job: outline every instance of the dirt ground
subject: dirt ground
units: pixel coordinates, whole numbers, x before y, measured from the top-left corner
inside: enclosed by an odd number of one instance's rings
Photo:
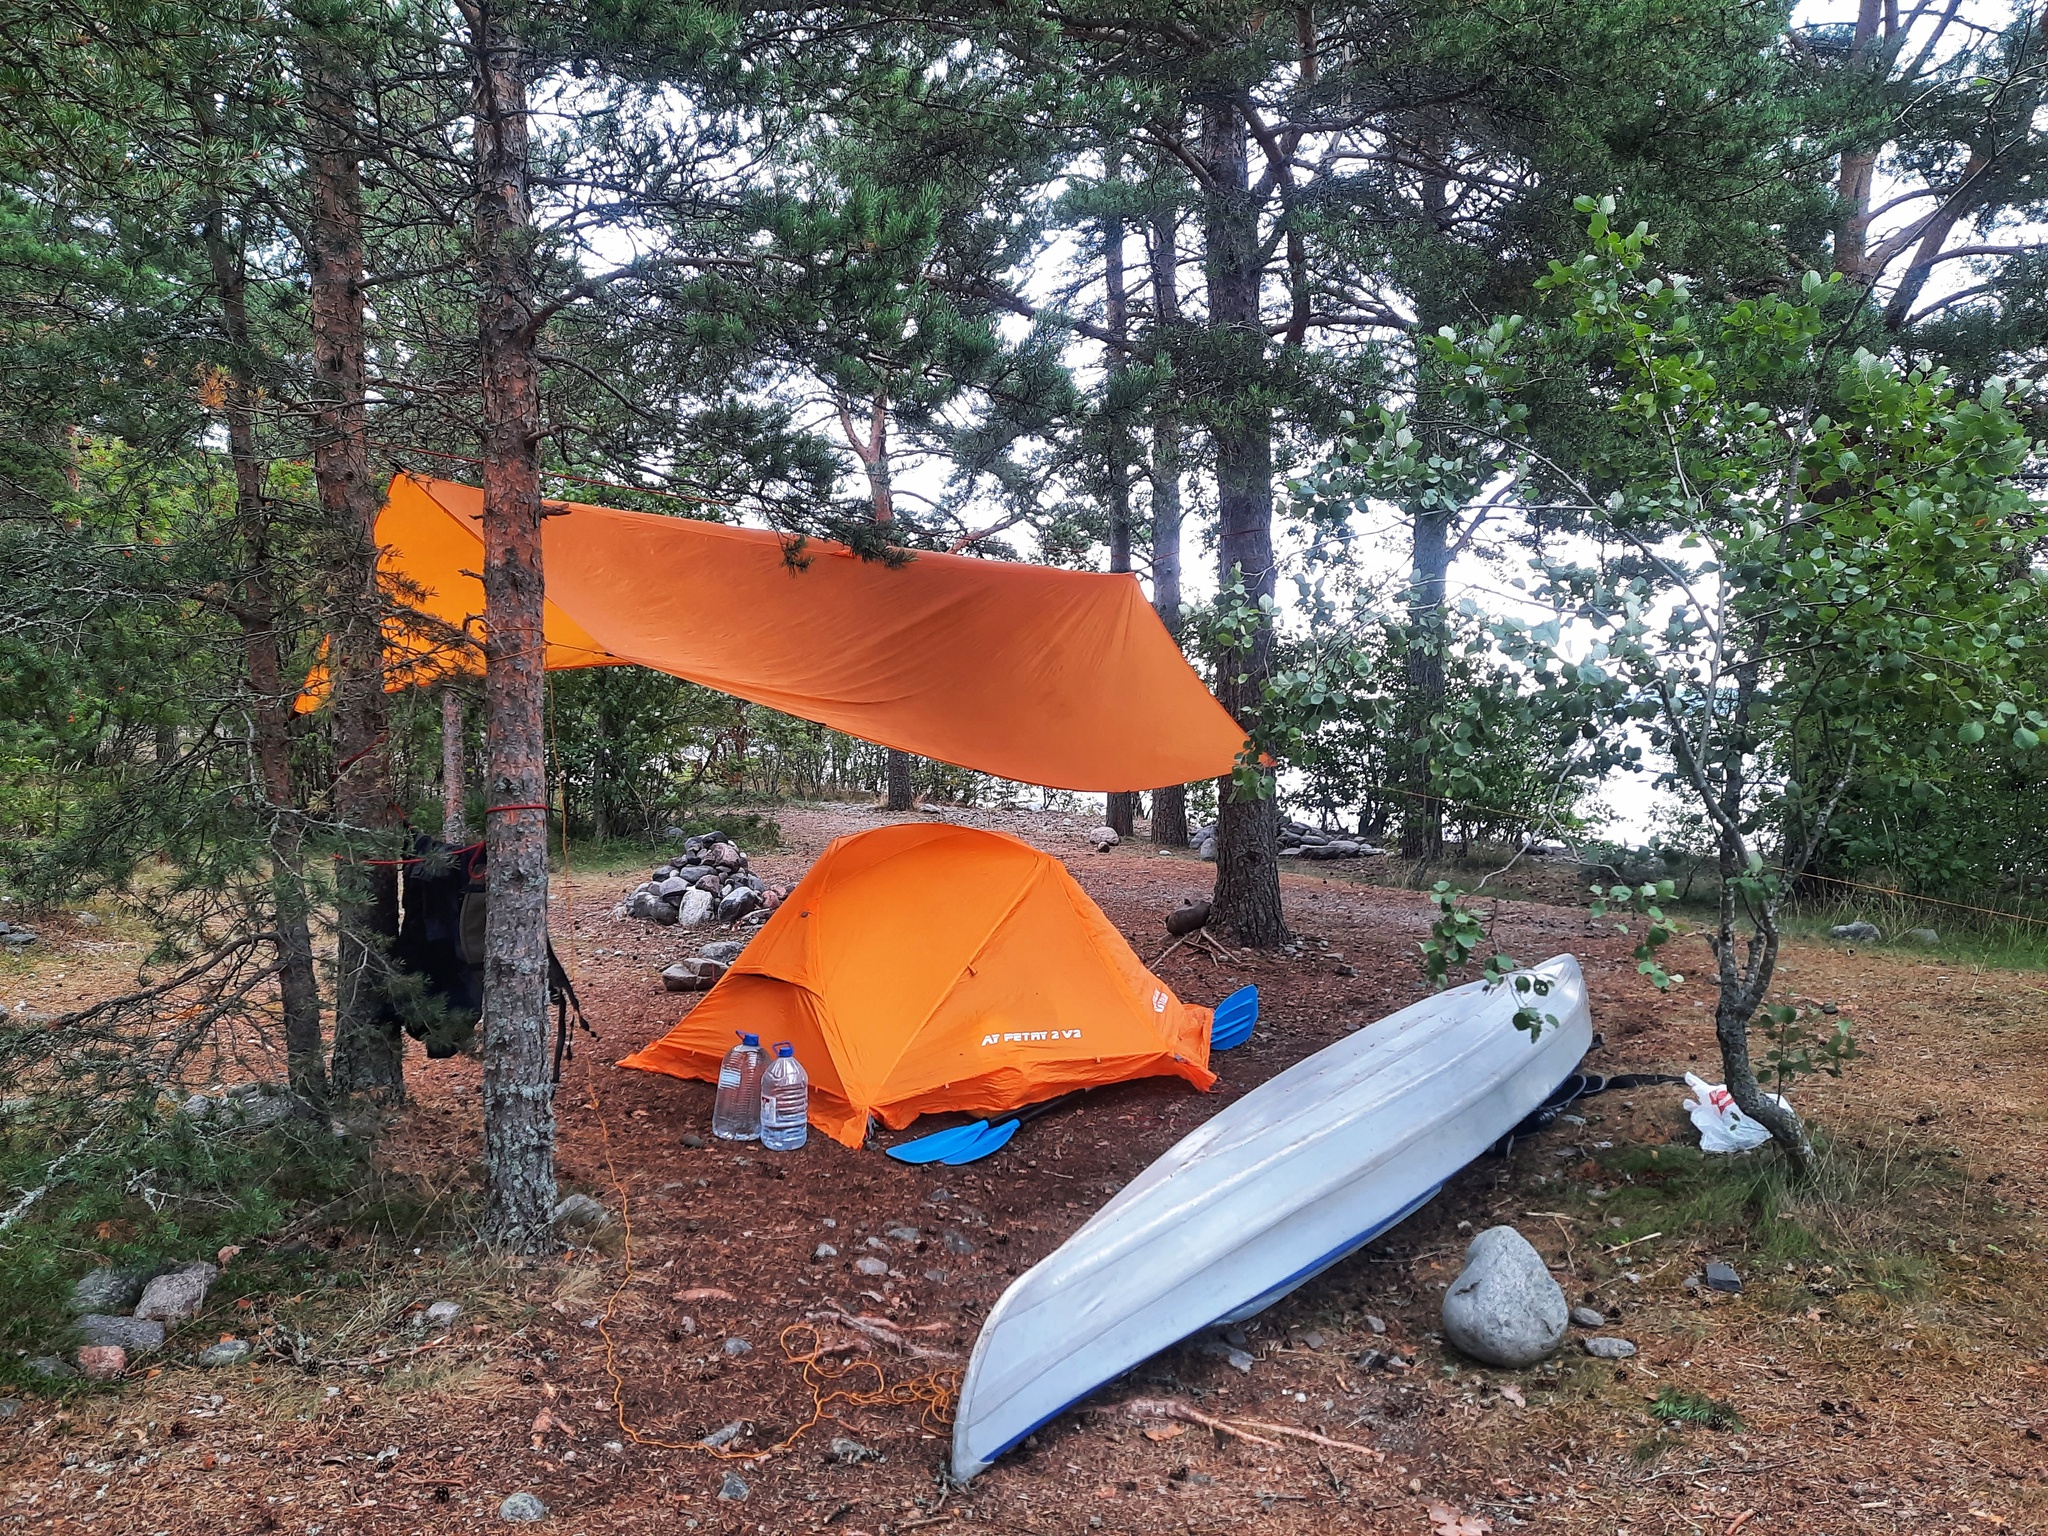
[[[1830,1187],[1779,1205],[1711,1202],[1740,1173],[1701,1171],[1674,1087],[1588,1100],[1582,1117],[1469,1169],[1404,1225],[1226,1339],[1189,1340],[1060,1418],[965,1489],[944,1482],[945,1438],[930,1401],[1003,1288],[1179,1137],[1281,1068],[1423,994],[1413,957],[1427,905],[1324,867],[1283,876],[1301,953],[1223,965],[1182,949],[1161,972],[1187,999],[1210,1004],[1248,980],[1262,989],[1262,1024],[1207,1096],[1168,1079],[1122,1086],[1031,1127],[997,1158],[963,1169],[916,1169],[820,1137],[788,1156],[707,1144],[711,1088],[614,1068],[692,1001],[662,992],[657,971],[693,948],[679,933],[610,916],[633,874],[578,874],[559,883],[555,935],[602,1037],[579,1052],[560,1099],[561,1181],[626,1217],[562,1260],[505,1266],[445,1241],[358,1254],[359,1237],[311,1226],[291,1234],[368,1278],[324,1293],[237,1296],[229,1269],[212,1310],[115,1394],[24,1404],[0,1425],[0,1529],[352,1534],[451,1531],[498,1524],[501,1500],[525,1489],[546,1503],[546,1530],[896,1533],[944,1526],[1073,1533],[1296,1532],[1874,1533],[2048,1530],[2048,1243],[2048,994],[2039,975],[1805,943],[1788,949],[1782,991],[1850,1014],[1869,1059],[1797,1091],[1846,1169]],[[1552,1363],[1521,1374],[1474,1367],[1436,1339],[1439,1301],[1471,1232],[1505,1220],[1538,1244],[1574,1302],[1594,1305],[1641,1353],[1623,1362],[1594,1361],[1574,1342]],[[1636,976],[1626,940],[1571,907],[1503,903],[1496,931],[1517,958],[1577,952],[1590,978],[1601,1071],[1712,1069],[1704,988],[1658,997]],[[1162,946],[1164,912],[1208,888],[1209,866],[1137,845],[1095,855],[1077,817],[962,811],[957,819],[1015,832],[1057,852],[1147,959]],[[417,1059],[382,1156],[435,1191],[475,1179],[479,1063]],[[778,810],[788,847],[753,861],[764,877],[795,876],[831,837],[884,819],[857,808]],[[50,1007],[88,985],[91,933],[57,928],[52,952],[5,984]],[[800,1356],[822,1339],[852,1350],[821,1422],[766,1459],[723,1459],[693,1442],[738,1423],[726,1449],[747,1456],[787,1440],[814,1412]],[[1216,1419],[1304,1430],[1340,1445],[1265,1433],[1265,1444],[1120,1412],[1136,1396],[1175,1398]],[[191,1361],[199,1345],[230,1331],[269,1346],[250,1366],[203,1373]],[[1668,1425],[1650,1411],[1666,1389],[1709,1397],[1740,1421]],[[912,1360],[837,1321],[839,1311],[882,1320],[932,1357]],[[434,1337],[412,1320],[441,1296],[463,1302],[462,1322]],[[1709,1258],[1742,1272],[1739,1296],[1696,1287]],[[834,1437],[856,1440],[880,1460],[833,1460]],[[851,1262],[879,1252],[892,1273],[871,1281]],[[1704,944],[1684,939],[1678,967],[1701,968]]]

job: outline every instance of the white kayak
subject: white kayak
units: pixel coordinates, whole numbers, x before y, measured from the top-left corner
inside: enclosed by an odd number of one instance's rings
[[[1093,1389],[1209,1324],[1248,1318],[1425,1205],[1446,1181],[1534,1110],[1573,1072],[1591,1044],[1590,1016],[1580,967],[1565,954],[1527,972],[1549,983],[1547,995],[1526,1000],[1553,1019],[1534,1042],[1512,1022],[1520,999],[1513,987],[1468,983],[1412,1005],[1303,1060],[1220,1112],[1151,1165],[1053,1253],[1016,1280],[987,1316],[962,1383],[953,1433],[952,1475],[966,1480]]]

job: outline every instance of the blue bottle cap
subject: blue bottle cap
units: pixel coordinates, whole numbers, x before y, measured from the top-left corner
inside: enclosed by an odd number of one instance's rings
[[[793,1057],[794,1053],[792,1043],[785,1041],[777,1044],[776,1053],[779,1058]]]
[[[758,1048],[760,1044],[758,1035],[739,1031],[735,1031],[744,1046]]]

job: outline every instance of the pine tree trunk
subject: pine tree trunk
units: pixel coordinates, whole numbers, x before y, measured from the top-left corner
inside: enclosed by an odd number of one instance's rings
[[[441,759],[443,818],[442,839],[453,846],[467,843],[466,812],[465,735],[464,703],[459,691],[452,685],[444,685],[442,692],[442,744]]]
[[[1867,285],[1880,275],[1870,267],[1869,236],[1875,168],[1882,144],[1845,147],[1838,161],[1836,219],[1833,242],[1833,267],[1846,277]],[[1863,67],[1878,42],[1884,0],[1861,0],[1851,42],[1850,68]]]
[[[1407,602],[1408,631],[1405,664],[1406,695],[1403,706],[1403,761],[1400,853],[1404,858],[1426,860],[1439,858],[1443,850],[1443,807],[1433,781],[1433,746],[1437,733],[1436,718],[1446,702],[1445,654],[1448,640],[1445,605],[1450,554],[1450,513],[1409,508],[1412,533],[1411,572]]]
[[[511,20],[488,4],[466,8],[476,73],[473,101],[483,410],[486,778],[487,916],[484,979],[484,1126],[490,1202],[483,1225],[488,1239],[516,1252],[551,1249],[555,1192],[553,1096],[547,1030],[543,583],[539,457],[541,412],[531,257],[527,59]]]
[[[303,856],[303,825],[296,802],[290,763],[290,718],[276,628],[276,602],[270,579],[270,516],[264,489],[268,471],[256,439],[254,345],[246,308],[246,280],[240,252],[229,245],[222,211],[216,205],[206,217],[205,241],[231,357],[226,395],[229,455],[236,487],[236,521],[245,569],[234,601],[251,695],[251,716],[260,787],[267,813],[266,839],[272,866],[269,884],[289,1084],[311,1106],[326,1102],[319,991],[311,938]]]
[[[1123,575],[1132,571],[1132,529],[1130,483],[1131,451],[1128,428],[1115,396],[1119,379],[1127,367],[1128,307],[1125,260],[1125,226],[1122,218],[1113,216],[1102,220],[1106,285],[1106,328],[1115,343],[1106,350],[1107,395],[1105,440],[1107,463],[1109,572]],[[1133,836],[1139,797],[1137,791],[1121,790],[1108,793],[1105,806],[1106,824],[1124,839]],[[1107,174],[1112,181],[1121,175],[1121,159],[1112,155]],[[1110,677],[1103,681],[1113,690],[1123,686],[1122,678]]]
[[[1182,635],[1181,590],[1183,505],[1181,492],[1182,438],[1180,422],[1170,408],[1160,407],[1153,422],[1151,475],[1152,495],[1151,553],[1154,608],[1177,642]],[[1159,211],[1153,219],[1150,260],[1155,307],[1155,367],[1170,368],[1173,332],[1180,322],[1177,289],[1177,220],[1171,209]],[[1177,784],[1153,790],[1150,838],[1159,847],[1184,848],[1189,846],[1186,786]]]
[[[306,249],[312,346],[313,470],[336,579],[334,724],[338,771],[333,800],[350,847],[373,857],[390,851],[385,833],[400,821],[389,768],[374,530],[380,500],[369,462],[366,415],[367,369],[363,292],[364,238],[356,78],[349,39],[313,24],[300,34],[297,50],[305,89],[309,212]],[[397,871],[389,865],[345,862],[339,875],[336,1020],[332,1072],[335,1089],[392,1102],[403,1100],[403,1038],[385,979],[398,922]]]
[[[885,808],[892,812],[907,812],[913,808],[912,757],[907,752],[888,748],[886,758],[886,795]]]
[[[1205,233],[1210,323],[1223,374],[1231,382],[1213,408],[1210,430],[1216,460],[1220,581],[1224,588],[1241,581],[1243,601],[1256,606],[1276,591],[1272,546],[1272,427],[1270,409],[1257,394],[1267,363],[1259,300],[1262,272],[1257,205],[1247,187],[1246,124],[1234,99],[1215,99],[1203,108],[1202,155],[1213,185],[1205,190]],[[1274,948],[1287,938],[1278,879],[1278,803],[1270,773],[1257,792],[1238,790],[1235,779],[1220,779],[1215,912],[1242,945]],[[1273,637],[1269,621],[1252,625],[1252,643],[1219,660],[1218,698],[1241,724],[1255,723],[1272,665]]]

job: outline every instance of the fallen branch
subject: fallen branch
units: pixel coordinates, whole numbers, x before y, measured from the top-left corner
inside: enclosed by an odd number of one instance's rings
[[[1279,1443],[1204,1414],[1186,1404],[1170,1399],[1133,1399],[1123,1405],[1124,1412],[1132,1417],[1174,1420],[1194,1424],[1243,1441],[1274,1449],[1282,1449]]]
[[[805,1314],[808,1321],[835,1323],[886,1344],[912,1358],[934,1360],[955,1360],[959,1358],[956,1352],[940,1350],[914,1343],[885,1323],[854,1315],[835,1307],[830,1310]]]
[[[1257,1421],[1244,1421],[1252,1427],[1276,1434],[1309,1442],[1329,1448],[1340,1449],[1378,1459],[1385,1458],[1382,1451],[1354,1443],[1330,1438],[1314,1432],[1286,1425]]]

